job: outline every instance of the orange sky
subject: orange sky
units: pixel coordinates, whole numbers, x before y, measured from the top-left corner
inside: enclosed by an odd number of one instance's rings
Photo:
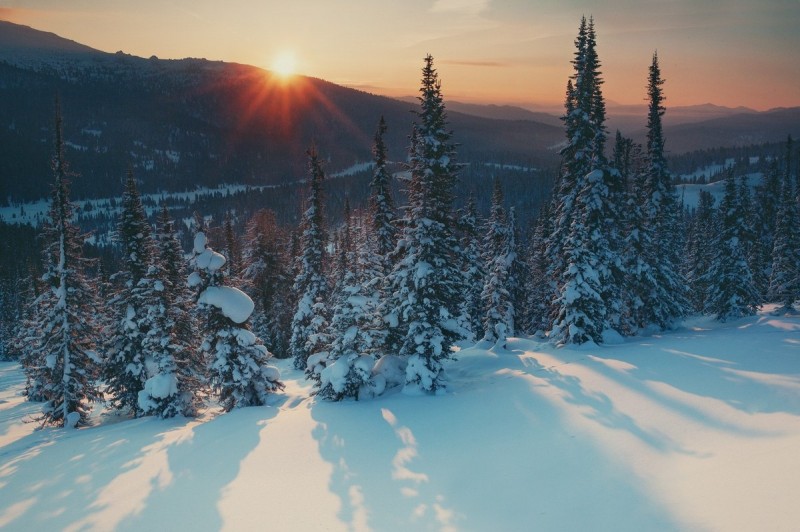
[[[52,32],[102,50],[165,58],[200,57],[252,64],[269,68],[280,54],[290,54],[296,59],[298,72],[376,93],[399,96],[416,94],[421,60],[429,52],[435,57],[446,98],[470,102],[511,103],[539,109],[560,106],[570,68],[574,38],[581,14],[594,15],[598,36],[598,50],[603,66],[605,97],[610,101],[627,104],[644,102],[647,69],[654,49],[659,51],[668,106],[706,103],[762,109],[800,105],[800,30],[800,0],[608,0],[604,2],[577,0],[411,0],[393,2],[372,0],[226,0],[139,0],[135,2],[114,2],[106,0],[22,0],[0,3],[0,18]]]

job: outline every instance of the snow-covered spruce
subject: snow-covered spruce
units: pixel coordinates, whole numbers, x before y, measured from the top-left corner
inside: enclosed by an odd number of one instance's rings
[[[199,393],[205,382],[205,368],[193,339],[191,315],[186,306],[188,300],[182,254],[167,211],[163,208],[158,220],[153,264],[143,282],[147,289],[145,312],[148,328],[142,344],[146,359],[148,377],[138,395],[138,406],[142,413],[166,418],[178,415],[192,416],[196,414],[200,404]]]
[[[503,206],[503,194],[499,181],[495,179],[490,215],[486,225],[484,249],[484,261],[487,265],[487,272],[481,296],[484,310],[483,328],[484,332],[483,340],[495,343],[499,348],[505,348],[506,337],[514,334],[514,309],[511,291],[511,269],[516,257],[515,252],[512,248],[514,242],[513,233],[509,225]]]
[[[391,338],[396,339],[399,354],[408,358],[405,390],[410,393],[438,393],[446,391],[443,361],[452,357],[451,347],[455,341],[468,335],[468,325],[459,322],[460,311],[458,307],[463,288],[463,278],[458,268],[458,245],[453,234],[452,203],[456,179],[455,148],[450,139],[438,75],[433,66],[433,59],[430,55],[425,58],[420,98],[421,110],[417,112],[419,123],[413,127],[410,157],[411,178],[408,191],[409,201],[402,224],[403,231],[396,255],[398,259],[387,281],[389,293],[383,317],[390,328]]]
[[[99,400],[102,394],[95,383],[99,374],[99,360],[96,354],[94,341],[98,336],[96,317],[98,305],[85,273],[86,261],[82,255],[82,245],[85,237],[72,222],[73,206],[69,198],[69,173],[65,159],[60,106],[56,99],[55,140],[55,151],[52,163],[55,176],[48,219],[42,233],[45,244],[43,255],[44,269],[42,293],[33,304],[38,307],[32,318],[29,331],[35,339],[22,361],[28,381],[28,389],[36,394],[35,398],[46,401],[39,419],[43,424],[74,427],[88,424],[89,402]]]
[[[310,184],[310,191],[307,208],[303,215],[301,244],[302,248],[299,264],[299,271],[294,282],[293,291],[300,296],[291,326],[292,331],[289,348],[296,369],[305,369],[308,356],[323,350],[327,342],[328,317],[327,300],[329,292],[328,281],[324,274],[325,250],[327,242],[323,213],[322,184],[324,173],[316,149],[312,147],[307,153],[309,158]]]
[[[379,374],[373,376],[373,368],[384,339],[381,320],[378,311],[382,269],[381,262],[374,250],[377,245],[371,237],[374,233],[357,223],[352,232],[347,218],[345,233],[355,233],[358,245],[347,250],[348,259],[344,262],[346,270],[335,295],[333,316],[328,336],[331,340],[328,350],[309,356],[306,373],[315,384],[315,394],[324,399],[336,401],[348,398],[370,398],[381,394],[386,386],[385,378]]]
[[[151,232],[136,184],[133,172],[129,169],[122,198],[122,210],[116,236],[123,251],[124,270],[114,276],[120,285],[112,298],[112,307],[115,311],[115,322],[114,333],[109,342],[103,374],[112,405],[136,417],[143,413],[138,404],[138,398],[148,378],[146,355],[143,344],[151,326],[152,313],[148,306],[155,304],[152,297],[154,287],[149,279],[144,279],[152,262],[153,248]]]
[[[271,355],[258,338],[249,330],[248,321],[254,307],[253,301],[243,292],[236,288],[224,285],[225,277],[224,273],[225,257],[209,248],[205,233],[200,232],[195,235],[192,263],[196,269],[189,277],[189,285],[198,289],[197,303],[205,315],[205,337],[201,347],[208,357],[210,381],[225,412],[234,408],[266,404],[269,394],[283,388],[277,368],[267,364]]]

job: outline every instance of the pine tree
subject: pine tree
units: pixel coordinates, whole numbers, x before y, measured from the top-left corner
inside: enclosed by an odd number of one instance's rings
[[[457,246],[454,235],[451,209],[456,178],[455,151],[447,125],[446,114],[437,71],[433,68],[433,58],[429,55],[425,59],[419,100],[422,108],[417,112],[419,121],[413,129],[410,158],[411,179],[408,190],[409,204],[402,223],[402,246],[398,246],[399,259],[389,278],[390,297],[385,315],[400,344],[399,354],[408,357],[406,373],[406,389],[412,392],[418,391],[433,393],[444,391],[446,387],[443,362],[452,357],[450,346],[465,333],[457,321],[459,315],[458,298],[462,290],[460,273],[457,268]]]
[[[685,283],[679,271],[678,228],[678,205],[664,153],[665,140],[663,135],[662,118],[665,111],[662,87],[664,81],[661,77],[657,54],[654,54],[650,68],[647,87],[649,102],[647,145],[645,175],[641,182],[642,190],[640,213],[644,222],[637,230],[640,236],[640,246],[636,295],[632,323],[637,327],[654,325],[662,329],[671,327],[684,313],[687,303],[685,299]]]
[[[325,276],[325,250],[327,243],[323,213],[322,184],[324,173],[316,149],[312,147],[307,153],[309,158],[310,184],[310,193],[307,203],[308,207],[303,216],[301,241],[302,248],[299,264],[299,272],[295,279],[293,290],[299,297],[298,306],[292,321],[292,334],[289,347],[295,368],[305,370],[309,356],[322,350],[327,344],[326,332],[328,327],[328,310],[326,306],[329,292],[328,282]]]
[[[552,234],[553,228],[550,205],[545,203],[537,218],[530,243],[530,252],[528,256],[528,267],[529,275],[527,296],[525,305],[528,313],[528,320],[524,326],[533,334],[542,335],[548,330],[552,323],[551,316],[553,289],[554,282],[548,277],[548,260],[547,249],[548,235]]]
[[[732,171],[725,180],[725,193],[719,209],[720,227],[714,246],[715,254],[711,267],[704,277],[704,281],[709,284],[708,310],[716,315],[717,320],[725,321],[755,314],[759,306],[759,295],[747,261],[746,252],[743,242],[745,230],[741,198]]]
[[[395,208],[391,191],[391,176],[387,168],[387,152],[384,137],[387,128],[384,118],[381,117],[374,139],[373,152],[375,167],[372,180],[370,184],[371,194],[369,200],[372,228],[376,236],[377,247],[376,252],[382,258],[383,266],[383,275],[387,275],[391,270],[391,254],[394,250],[396,245]]]
[[[781,196],[777,217],[772,257],[771,274],[768,295],[769,300],[782,305],[775,313],[794,313],[793,303],[800,297],[800,214],[798,204],[792,184],[792,180],[788,173],[784,177]]]
[[[714,243],[716,239],[716,216],[714,206],[714,199],[710,192],[702,190],[699,196],[698,207],[690,225],[686,248],[687,262],[687,281],[689,289],[691,308],[696,312],[703,313],[707,311],[710,279],[706,275],[711,268],[714,255]]]
[[[485,272],[479,228],[479,220],[474,197],[471,193],[458,221],[458,227],[461,234],[460,246],[461,254],[461,268],[464,278],[464,294],[462,298],[462,312],[467,318],[474,338],[483,338],[484,333],[483,328],[484,309],[481,298],[486,272]]]
[[[250,331],[248,322],[255,304],[245,293],[234,287],[225,285],[225,257],[209,248],[205,233],[195,234],[193,263],[196,269],[189,277],[189,285],[198,288],[197,304],[205,315],[205,339],[201,348],[208,354],[210,382],[218,397],[221,405],[226,412],[239,407],[264,405],[271,393],[284,388],[278,369],[268,364],[271,355],[258,337]]]
[[[507,336],[514,333],[514,310],[511,291],[511,263],[514,259],[514,252],[511,248],[514,236],[510,230],[503,203],[503,195],[499,181],[495,180],[489,219],[486,224],[484,250],[484,261],[487,266],[487,273],[481,297],[484,310],[484,319],[483,323],[484,335],[483,340],[495,343],[504,349]]]
[[[198,348],[193,341],[194,334],[191,314],[187,308],[189,297],[182,251],[166,206],[163,206],[158,218],[154,241],[153,261],[147,276],[142,282],[145,288],[145,318],[148,325],[147,332],[142,342],[142,348],[147,357],[148,377],[138,395],[138,406],[142,413],[167,418],[178,415],[195,416],[201,404],[199,395],[206,381],[205,365]]]
[[[256,305],[252,322],[254,331],[278,358],[288,358],[287,354],[291,316],[291,307],[286,295],[291,292],[291,273],[283,252],[286,237],[277,224],[275,212],[262,210],[255,213],[247,225],[243,275],[246,289],[254,300]]]
[[[773,253],[778,215],[781,203],[782,187],[782,178],[778,167],[777,160],[773,160],[764,175],[763,183],[757,187],[756,196],[757,209],[755,213],[755,224],[756,238],[754,252],[754,274],[759,292],[766,298],[768,294],[773,260]]]
[[[84,237],[72,222],[73,206],[69,199],[69,172],[65,158],[60,105],[56,99],[55,136],[55,149],[52,165],[55,182],[53,186],[48,219],[42,231],[44,243],[44,289],[36,301],[35,329],[39,331],[38,339],[25,363],[25,370],[30,383],[36,383],[38,397],[46,401],[40,420],[45,424],[74,427],[88,424],[89,402],[99,400],[102,394],[95,384],[99,371],[93,345],[98,333],[94,317],[98,309],[92,288],[88,284],[85,272],[87,261],[81,254]]]
[[[120,276],[122,285],[111,302],[117,307],[115,329],[104,369],[104,376],[113,406],[124,410],[136,417],[142,413],[138,405],[139,394],[148,378],[146,359],[147,355],[143,348],[143,341],[148,334],[149,320],[146,314],[148,282],[145,278],[152,260],[153,246],[150,227],[136,185],[132,170],[128,170],[122,201],[122,211],[116,237],[122,248],[124,269]]]
[[[345,270],[342,281],[337,287],[334,297],[334,309],[328,336],[330,343],[328,350],[309,356],[307,374],[315,384],[315,393],[323,399],[337,401],[348,398],[370,397],[381,394],[386,384],[382,377],[373,377],[372,372],[375,362],[375,354],[381,342],[380,320],[377,314],[381,264],[374,250],[378,245],[369,240],[369,234],[360,227],[360,223],[353,225],[353,219],[347,216],[343,233],[359,235],[359,247],[351,246],[347,252],[348,257],[343,263]]]
[[[225,246],[222,253],[227,257],[226,268],[226,276],[230,279],[236,279],[240,278],[242,260],[241,247],[233,226],[233,218],[230,211],[226,211],[224,219],[223,226]]]
[[[555,227],[548,254],[556,268],[552,274],[558,281],[555,323],[550,338],[560,343],[602,342],[603,331],[620,325],[623,275],[618,251],[620,214],[618,204],[622,192],[619,172],[609,167],[604,154],[605,139],[605,106],[603,100],[593,21],[582,19],[576,44],[574,84],[569,86],[565,122],[569,144],[562,152],[561,190],[565,194],[557,199]]]

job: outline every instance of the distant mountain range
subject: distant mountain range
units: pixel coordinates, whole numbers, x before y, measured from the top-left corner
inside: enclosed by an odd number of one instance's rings
[[[0,20],[0,198],[35,199],[48,194],[55,94],[60,94],[69,162],[83,177],[73,182],[75,197],[113,197],[119,193],[126,168],[132,165],[144,192],[184,190],[223,183],[276,184],[296,181],[306,176],[306,149],[314,142],[332,173],[371,159],[371,143],[379,117],[384,115],[390,128],[387,137],[390,159],[404,161],[416,101],[392,99],[340,86],[315,78],[296,76],[288,81],[253,66],[196,59],[166,60],[103,52],[53,34]],[[558,163],[557,146],[564,141],[563,128],[557,115],[510,106],[488,106],[446,101],[460,161],[490,165],[505,164],[549,169]],[[706,105],[668,110],[667,145],[674,153],[701,148],[781,140],[800,133],[799,108],[759,112]],[[610,106],[610,129],[618,118],[632,125],[625,133],[643,139],[644,106]]]

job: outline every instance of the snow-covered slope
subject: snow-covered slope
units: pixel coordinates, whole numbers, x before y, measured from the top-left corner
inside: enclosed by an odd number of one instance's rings
[[[20,398],[23,382],[17,364],[0,364],[0,528],[7,530],[369,530],[792,530],[800,520],[800,476],[800,318],[779,318],[764,314],[724,325],[697,317],[675,332],[600,348],[560,349],[531,340],[511,340],[509,351],[495,352],[477,347],[463,350],[449,368],[452,392],[442,397],[409,397],[395,393],[370,402],[319,403],[307,398],[308,387],[299,373],[282,366],[288,388],[270,406],[240,409],[222,416],[212,409],[198,420],[119,419],[98,414],[98,426],[82,430],[37,429],[21,420],[36,407]]]

